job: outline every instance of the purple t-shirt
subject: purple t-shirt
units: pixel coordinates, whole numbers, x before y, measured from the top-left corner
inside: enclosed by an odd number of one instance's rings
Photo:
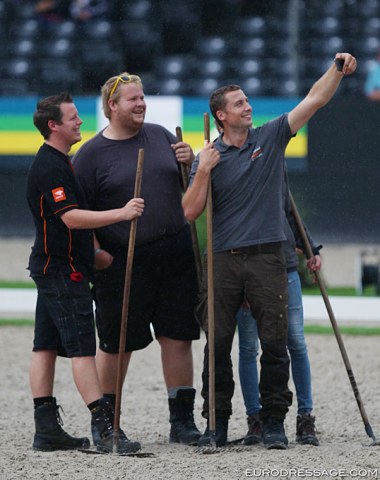
[[[178,141],[168,130],[158,125],[145,123],[137,135],[127,140],[112,140],[105,138],[101,132],[82,146],[73,158],[73,163],[76,174],[80,176],[83,185],[85,189],[90,209],[100,211],[122,207],[134,196],[134,191],[138,154],[140,148],[144,148],[144,159],[140,197],[146,202],[143,214],[138,220],[136,235],[136,245],[141,245],[178,232],[185,226],[186,222],[181,205],[182,191],[180,172],[177,160],[171,146]],[[128,245],[130,222],[126,221],[95,230],[102,248],[113,250],[112,246]]]

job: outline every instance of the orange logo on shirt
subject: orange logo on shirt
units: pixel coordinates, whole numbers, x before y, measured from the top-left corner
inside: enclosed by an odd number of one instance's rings
[[[54,200],[56,203],[61,201],[66,200],[66,196],[63,187],[59,187],[54,189],[53,188],[52,192]]]

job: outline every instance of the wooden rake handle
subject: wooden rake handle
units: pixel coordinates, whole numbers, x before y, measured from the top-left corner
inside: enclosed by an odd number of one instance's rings
[[[200,291],[202,280],[202,265],[196,224],[194,221],[189,221],[190,229],[195,261],[197,277],[198,287],[198,291]],[[188,176],[189,174],[187,166],[184,163],[180,162],[181,173],[184,190],[185,191],[187,190],[189,182]],[[176,135],[178,143],[183,141],[182,129],[178,126],[176,129]]]
[[[212,194],[211,173],[208,184],[206,207],[207,225],[207,274],[208,296],[208,323],[209,377],[209,426],[210,438],[212,446],[216,446],[215,436],[216,424],[215,399],[215,330],[214,307],[214,269],[213,246],[213,213]],[[210,121],[208,113],[204,113],[204,142],[206,146],[210,141]]]
[[[342,357],[349,379],[366,431],[367,435],[376,443],[378,443],[370,424],[361,397],[346,350],[328,295],[326,287],[322,276],[320,272],[316,271],[314,274],[326,307],[329,317]],[[304,227],[303,223],[292,195],[289,190],[289,196],[293,215],[299,232],[301,236],[307,258],[311,258],[313,254],[312,248]]]
[[[118,361],[117,370],[116,396],[115,403],[114,430],[114,445],[113,443],[114,454],[118,444],[120,425],[120,416],[122,389],[123,385],[124,356],[126,341],[126,335],[129,304],[131,282],[137,224],[138,217],[135,217],[131,222],[129,240],[124,287],[122,312],[120,332]],[[142,176],[144,157],[144,149],[139,149],[135,182],[134,197],[140,197]]]

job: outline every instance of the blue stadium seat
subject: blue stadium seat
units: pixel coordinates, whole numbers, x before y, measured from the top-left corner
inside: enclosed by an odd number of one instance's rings
[[[5,78],[9,78],[25,80],[31,82],[34,77],[35,69],[33,60],[28,58],[20,57],[16,57],[7,60],[3,63],[2,68],[2,76]]]
[[[11,57],[34,58],[38,56],[39,52],[38,43],[34,39],[26,38],[22,38],[13,40],[7,42],[7,56]]]
[[[71,20],[66,20],[58,23],[53,27],[55,28],[49,30],[49,37],[56,39],[64,39],[73,40],[77,37],[79,29],[77,23]]]
[[[269,34],[268,29],[268,22],[265,17],[259,16],[253,16],[251,17],[242,17],[237,21],[236,30],[243,38],[250,37],[261,37],[265,36]]]
[[[258,77],[253,76],[243,79],[240,83],[240,85],[242,89],[247,96],[263,96],[265,95],[265,91],[264,82]]]
[[[225,38],[218,36],[213,36],[211,37],[203,37],[198,40],[195,47],[195,51],[196,55],[203,58],[208,57],[215,58],[228,56],[227,55],[229,51],[229,47]]]
[[[47,95],[56,93],[58,91],[68,91],[72,93],[80,92],[82,90],[81,79],[82,78],[81,73],[77,66],[65,59],[61,59],[57,62],[56,60],[49,58],[41,58],[38,63],[38,68],[36,71],[35,85],[38,92],[42,95]]]
[[[41,37],[42,33],[42,29],[40,23],[35,19],[29,19],[24,20],[18,20],[12,23],[10,27],[10,32],[11,38],[33,38],[35,39]]]
[[[193,73],[195,61],[195,57],[191,56],[183,55],[171,55],[167,56],[160,56],[156,61],[155,69],[156,77],[159,79],[163,78],[165,79],[167,78],[188,79],[191,74]]]

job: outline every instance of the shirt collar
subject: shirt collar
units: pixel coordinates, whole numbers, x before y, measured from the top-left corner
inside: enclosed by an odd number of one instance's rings
[[[247,148],[247,147],[256,143],[258,134],[254,128],[249,128],[249,131],[247,139],[245,143],[241,148],[240,150]],[[224,152],[228,150],[230,148],[238,148],[232,145],[225,144],[223,140],[223,131],[216,140],[214,145],[217,145],[220,152]]]

